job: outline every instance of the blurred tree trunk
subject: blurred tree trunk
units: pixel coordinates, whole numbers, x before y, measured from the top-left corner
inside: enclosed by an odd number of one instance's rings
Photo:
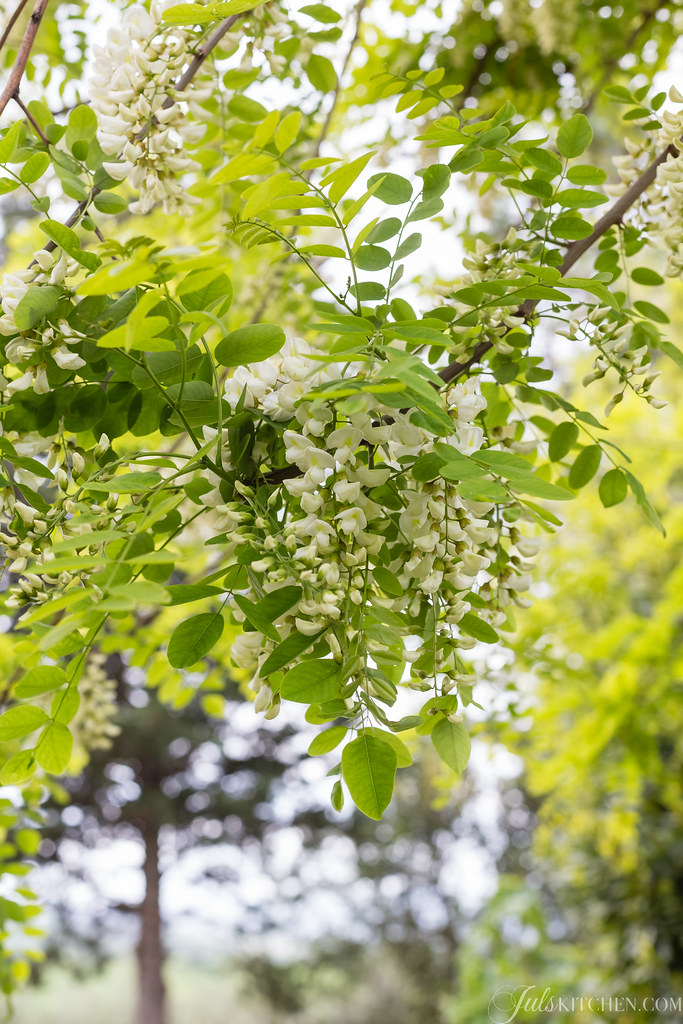
[[[145,849],[144,865],[145,885],[145,894],[139,910],[140,924],[140,939],[137,947],[138,977],[138,1003],[136,1024],[167,1024],[166,1007],[166,995],[162,972],[164,957],[161,934],[159,848],[159,830],[155,823],[145,822],[141,831]]]

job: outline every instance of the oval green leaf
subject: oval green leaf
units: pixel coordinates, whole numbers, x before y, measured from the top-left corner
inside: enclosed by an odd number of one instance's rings
[[[340,672],[339,667],[333,660],[308,660],[294,666],[284,677],[280,691],[283,698],[299,703],[323,703],[339,696],[340,690]]]
[[[285,334],[282,328],[277,325],[268,323],[260,323],[245,326],[230,333],[217,345],[215,355],[219,363],[224,366],[248,365],[252,363],[262,361],[277,353],[285,342]]]
[[[342,754],[342,774],[354,803],[367,816],[378,821],[392,798],[397,762],[396,752],[385,742],[370,735],[363,734],[346,746]]]
[[[223,616],[218,612],[199,614],[181,622],[175,629],[169,641],[167,653],[168,660],[172,667],[180,669],[193,665],[208,653],[222,635],[224,624]]]
[[[471,749],[471,740],[463,723],[454,723],[443,717],[435,726],[431,734],[432,742],[437,753],[444,763],[454,771],[461,774],[468,762]]]

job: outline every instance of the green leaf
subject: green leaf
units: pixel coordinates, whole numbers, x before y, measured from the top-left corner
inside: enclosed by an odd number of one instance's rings
[[[553,221],[550,227],[552,232],[556,237],[572,241],[582,239],[587,237],[591,234],[593,229],[591,224],[577,216],[561,215]]]
[[[567,455],[578,439],[579,433],[579,428],[574,422],[566,421],[557,425],[549,437],[548,446],[549,457],[551,461],[555,462],[559,461]]]
[[[366,242],[371,245],[388,240],[396,235],[401,229],[402,223],[399,218],[392,217],[378,222],[366,238]]]
[[[380,271],[388,267],[392,263],[392,258],[389,252],[385,248],[374,245],[362,245],[355,254],[355,262],[358,269],[374,272]]]
[[[13,707],[3,713],[0,717],[0,742],[25,737],[50,721],[49,717],[43,709],[32,705],[22,705]]]
[[[275,133],[275,143],[279,154],[283,154],[295,140],[298,135],[301,125],[302,119],[302,115],[299,110],[295,110],[286,116],[280,124]]]
[[[27,291],[17,305],[14,314],[14,319],[17,326],[22,331],[31,329],[46,316],[55,309],[63,294],[63,290],[59,287],[48,285],[30,285]]]
[[[340,19],[341,15],[325,4],[318,3],[305,6],[300,9],[299,13],[305,14],[323,23],[330,24],[337,23]]]
[[[170,605],[174,606],[214,597],[220,596],[222,592],[219,588],[204,584],[175,584],[165,588],[170,598]]]
[[[600,446],[596,444],[583,448],[571,468],[569,475],[569,485],[574,489],[579,489],[584,486],[593,478],[599,467],[602,454]]]
[[[660,346],[661,350],[680,367],[683,368],[683,353],[673,343],[666,341],[661,341]]]
[[[109,493],[126,493],[135,494],[144,492],[159,484],[163,478],[155,471],[144,471],[137,473],[127,473],[112,477],[106,481],[86,481],[85,488],[90,491]]]
[[[660,274],[648,267],[637,267],[631,271],[631,277],[633,281],[639,284],[649,286],[658,286],[664,284],[664,279]]]
[[[413,762],[413,758],[407,746],[398,736],[377,727],[370,726],[364,728],[364,735],[373,737],[387,744],[393,749],[396,754],[398,767],[409,767]]]
[[[312,646],[322,633],[312,636],[305,635],[294,631],[273,650],[259,670],[261,677],[266,677],[284,667],[304,653]]]
[[[331,92],[337,87],[337,75],[333,65],[329,59],[321,55],[313,53],[310,57],[306,66],[306,72],[311,83],[315,88],[323,92]]]
[[[46,729],[42,735],[35,749],[35,757],[38,764],[48,773],[56,775],[62,774],[67,768],[73,747],[73,737],[66,725],[58,722],[52,722]]]
[[[570,168],[567,173],[567,178],[571,183],[582,186],[589,185],[599,185],[604,183],[607,177],[606,172],[599,168],[586,164],[578,164]]]
[[[185,421],[192,426],[200,426],[215,422],[217,417],[217,401],[211,384],[202,380],[193,380],[186,382],[184,389],[180,383],[169,386],[166,393],[176,406],[176,410],[170,415],[171,422],[177,425],[185,424],[180,417],[177,410],[181,411]]]
[[[401,597],[404,591],[397,577],[387,569],[381,566],[376,566],[373,570],[373,574],[374,580],[383,591],[390,596],[395,597]]]
[[[39,227],[46,235],[81,265],[92,271],[96,270],[101,265],[101,260],[94,254],[82,249],[78,235],[70,228],[56,221],[48,219],[39,223]]]
[[[17,150],[19,137],[23,127],[23,121],[18,121],[8,128],[0,140],[0,164],[5,164],[12,162],[12,158]]]
[[[557,147],[560,154],[567,158],[574,158],[579,156],[585,151],[592,141],[593,133],[589,122],[584,114],[576,113],[559,127],[557,138]]]
[[[22,182],[27,183],[32,183],[38,180],[45,172],[50,165],[50,159],[47,153],[41,152],[32,155],[21,170],[19,175]]]
[[[371,152],[362,155],[350,163],[337,168],[325,176],[321,181],[321,185],[326,188],[329,184],[328,193],[329,199],[335,204],[340,201],[362,172],[373,155]]]
[[[363,734],[346,746],[342,753],[342,774],[354,803],[367,816],[378,821],[391,800],[393,792],[397,761],[396,752],[385,742],[374,737]]]
[[[599,487],[599,495],[603,505],[609,507],[619,504],[625,499],[628,489],[628,485],[626,477],[620,469],[615,468],[605,473],[600,482]]]
[[[532,147],[525,151],[524,156],[526,160],[539,170],[553,178],[558,176],[562,173],[563,165],[554,153],[537,147]]]
[[[511,488],[516,492],[550,500],[570,500],[574,497],[571,492],[565,488],[551,483],[532,473],[514,473],[510,471],[505,474]]]
[[[67,678],[63,670],[57,666],[40,665],[28,671],[14,688],[14,696],[18,699],[32,698],[41,694],[54,691],[67,683]]]
[[[308,754],[312,756],[317,756],[325,754],[336,748],[346,736],[348,731],[346,726],[334,726],[315,736],[309,745],[308,750]]]
[[[225,367],[244,365],[262,361],[277,353],[281,349],[285,339],[285,333],[280,326],[268,323],[259,323],[245,326],[230,333],[220,341],[216,348],[215,355],[219,363]]]
[[[461,773],[465,768],[470,757],[471,745],[470,738],[463,723],[450,721],[444,717],[437,722],[431,734],[431,740],[438,755],[447,766],[457,773]]]
[[[97,210],[108,215],[114,215],[122,212],[127,209],[128,204],[123,197],[113,192],[105,191],[100,193],[94,198],[93,203]]]
[[[227,275],[221,270],[214,268],[193,270],[177,287],[177,292],[185,308],[190,311],[212,309],[220,315],[224,314],[230,306],[233,295],[232,283]]]
[[[101,295],[107,295],[114,292],[125,291],[139,284],[151,281],[157,272],[157,268],[152,263],[138,258],[137,260],[113,262],[100,267],[98,271],[86,278],[78,287],[79,293],[84,296]]]
[[[640,481],[631,473],[627,469],[624,472],[631,490],[637,503],[642,510],[648,521],[664,536],[667,536],[659,516],[650,502]]]
[[[289,586],[281,588],[270,593],[257,603],[253,602],[241,595],[235,595],[235,602],[245,615],[254,630],[258,630],[270,639],[280,643],[280,636],[273,622],[291,608],[301,597],[302,591],[300,587]]]
[[[369,188],[381,181],[375,192],[376,198],[389,205],[402,205],[410,201],[413,189],[411,183],[401,176],[393,173],[378,173],[369,178],[367,184]]]
[[[508,472],[519,473],[529,473],[531,469],[530,463],[521,457],[506,451],[501,451],[494,449],[485,449],[475,453],[472,458],[479,463],[482,463],[498,474],[505,477]]]
[[[16,753],[7,760],[0,770],[0,785],[17,785],[23,783],[35,773],[36,767],[36,762],[33,749]]]
[[[224,627],[224,621],[220,612],[207,612],[192,617],[182,622],[174,629],[168,644],[167,655],[169,663],[176,669],[188,668],[193,665],[207,654],[221,637]]]
[[[72,149],[75,143],[81,141],[88,143],[95,138],[97,129],[97,117],[94,111],[88,104],[82,103],[75,107],[70,114],[64,138],[68,148]]]
[[[495,502],[503,502],[510,499],[506,488],[497,482],[483,479],[481,480],[467,480],[462,482],[458,490],[459,495],[466,500],[472,501]],[[443,471],[441,475],[445,475]]]
[[[307,660],[300,663],[289,670],[283,680],[280,691],[283,698],[299,703],[323,703],[339,696],[340,692],[340,668],[331,658],[322,660]]]
[[[342,787],[340,780],[336,780],[333,786],[331,794],[331,802],[333,809],[340,813],[343,808],[344,802],[344,797]]]
[[[482,642],[491,644],[499,642],[499,637],[494,628],[487,623],[471,613],[467,613],[460,619],[458,624],[462,632]]]
[[[562,206],[567,208],[576,209],[587,207],[594,207],[605,203],[609,200],[605,195],[588,189],[576,188],[563,190],[556,195],[555,200]]]
[[[658,323],[669,323],[670,321],[666,313],[657,306],[647,301],[640,300],[633,303],[636,310],[645,317]]]
[[[164,11],[162,16],[164,24],[179,25],[210,24],[218,18],[212,11],[210,7],[206,7],[201,4],[184,3],[172,6]]]

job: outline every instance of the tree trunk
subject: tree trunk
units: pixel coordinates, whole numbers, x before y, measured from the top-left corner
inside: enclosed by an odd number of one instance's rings
[[[139,910],[140,924],[140,939],[137,947],[138,977],[138,999],[136,1024],[167,1024],[165,987],[162,974],[164,958],[161,935],[161,922],[159,896],[160,887],[159,854],[159,828],[147,823],[141,832],[145,848],[144,866],[145,884],[145,894]]]

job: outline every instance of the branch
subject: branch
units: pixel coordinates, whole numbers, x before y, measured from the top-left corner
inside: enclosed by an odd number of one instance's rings
[[[560,275],[565,276],[578,260],[612,227],[620,223],[628,210],[636,201],[653,183],[656,177],[657,170],[669,157],[678,155],[678,148],[672,144],[657,157],[640,176],[596,223],[590,235],[571,244],[559,269]],[[445,384],[455,380],[481,359],[493,346],[489,340],[479,343],[471,358],[465,362],[453,362],[438,372]],[[526,320],[531,316],[539,300],[530,298],[518,308],[514,315]]]
[[[27,0],[20,0],[20,2],[10,18],[0,38],[0,51],[1,51],[9,36],[16,22],[27,2]]]
[[[21,83],[35,39],[49,0],[37,0],[33,10],[13,67],[6,85],[0,97],[0,116],[4,111],[6,107],[17,91]]]
[[[249,10],[230,16],[223,21],[197,50],[187,69],[174,85],[175,91],[182,92],[193,79],[206,59],[227,32],[241,19],[246,17],[254,11]],[[173,106],[174,100],[169,96],[163,105],[164,109]]]
[[[40,139],[49,150],[50,143],[36,120],[20,98],[19,90],[17,90],[13,97],[14,100],[20,108]]]

